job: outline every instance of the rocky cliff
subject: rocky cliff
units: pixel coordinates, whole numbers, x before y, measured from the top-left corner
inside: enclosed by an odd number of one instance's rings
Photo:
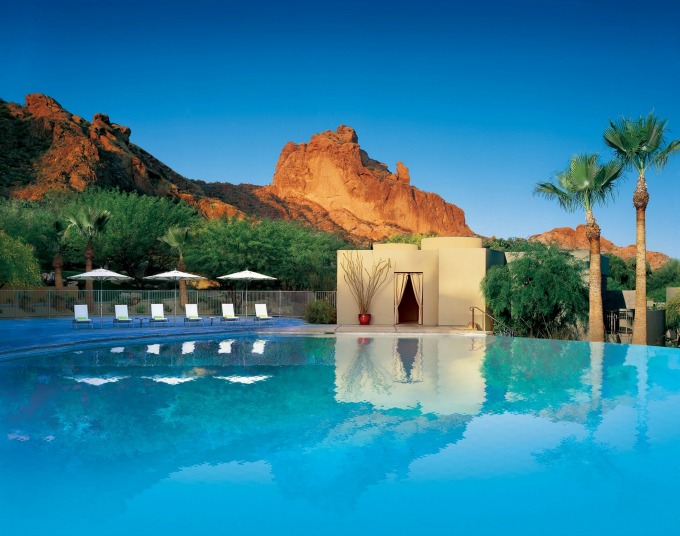
[[[208,199],[197,185],[173,171],[144,150],[130,142],[131,128],[112,123],[105,114],[96,114],[91,123],[66,111],[53,99],[44,95],[33,94],[27,96],[24,107],[11,103],[2,103],[4,123],[11,132],[23,131],[33,143],[36,139],[44,145],[42,150],[33,152],[30,164],[31,173],[9,184],[2,182],[5,193],[12,197],[31,200],[40,199],[48,190],[65,189],[81,191],[91,185],[106,187],[117,187],[126,191],[136,191],[151,195],[176,197],[184,200],[211,216],[243,215],[239,210],[228,204],[214,199]]]
[[[585,235],[585,225],[579,225],[574,229],[568,227],[556,228],[550,231],[529,237],[529,240],[533,240],[547,244],[555,244],[564,249],[580,249],[589,250],[589,245],[588,240]],[[604,254],[612,254],[627,260],[634,259],[636,255],[636,249],[635,245],[631,245],[624,247],[619,247],[603,237],[601,239],[601,252]],[[658,269],[669,260],[668,256],[662,253],[647,251],[647,261],[653,270]]]
[[[65,110],[53,99],[43,94],[27,95],[25,106],[0,101],[0,141],[15,149],[17,136],[22,136],[21,144],[30,146],[30,151],[12,152],[12,158],[0,159],[0,184],[2,195],[31,200],[39,199],[50,189],[68,189],[81,191],[91,185],[111,187],[153,195],[177,197],[197,207],[208,217],[226,217],[279,218],[302,221],[323,230],[340,233],[350,239],[361,241],[379,240],[396,233],[430,233],[467,236],[474,234],[466,225],[463,211],[435,194],[424,192],[411,186],[407,167],[398,162],[396,173],[391,173],[385,165],[370,158],[359,146],[356,133],[349,127],[314,135],[308,144],[287,144],[281,153],[272,185],[262,187],[244,184],[209,183],[185,178],[130,141],[131,129],[114,123],[105,114],[96,114],[91,123]]]
[[[90,122],[65,110],[53,99],[43,94],[27,95],[24,106],[0,100],[0,196],[37,200],[51,189],[67,189],[81,191],[91,185],[110,187],[152,195],[179,198],[196,207],[208,217],[225,217],[278,218],[302,221],[322,230],[339,233],[351,240],[367,243],[394,234],[431,232],[449,236],[472,236],[462,210],[438,196],[411,186],[408,168],[399,161],[393,174],[385,164],[372,159],[360,146],[356,132],[347,126],[314,135],[308,143],[288,143],[281,152],[272,184],[264,187],[245,184],[209,183],[185,178],[130,141],[131,129],[114,123],[105,114],[96,114]],[[544,242],[555,242],[568,249],[589,249],[583,225],[575,229],[566,228],[556,229],[530,238]],[[602,251],[631,259],[635,254],[634,246],[620,248],[603,238]],[[649,263],[656,269],[669,259],[665,254],[648,252]]]
[[[282,150],[271,185],[263,188],[259,197],[267,196],[303,213],[322,213],[328,221],[352,235],[378,240],[394,234],[413,233],[433,233],[450,236],[470,236],[474,234],[466,224],[464,212],[455,205],[446,202],[438,195],[422,191],[410,185],[408,168],[399,162],[395,173],[390,172],[386,165],[371,158],[360,148],[356,132],[351,127],[341,126],[335,132],[329,131],[314,135],[307,144],[288,143]]]

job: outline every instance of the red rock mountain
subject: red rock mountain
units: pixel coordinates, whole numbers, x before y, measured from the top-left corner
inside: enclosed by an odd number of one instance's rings
[[[288,143],[281,153],[271,185],[263,188],[260,193],[261,199],[275,199],[289,207],[295,207],[299,214],[323,214],[324,218],[353,235],[378,240],[394,234],[413,233],[434,233],[451,236],[470,236],[474,234],[466,224],[464,212],[455,205],[447,203],[438,195],[422,191],[410,185],[409,171],[401,162],[397,163],[397,173],[391,173],[386,165],[372,159],[360,148],[356,132],[348,126],[340,126],[335,132],[329,131],[314,135],[308,144]]]
[[[209,217],[228,217],[279,218],[304,221],[320,229],[340,233],[351,239],[362,241],[382,239],[392,234],[417,232],[469,236],[474,233],[466,226],[464,212],[435,194],[424,192],[411,186],[407,168],[398,162],[397,173],[390,173],[386,165],[371,159],[359,146],[356,134],[351,128],[342,126],[338,130],[315,135],[308,144],[288,144],[282,151],[272,185],[262,187],[244,184],[208,183],[185,178],[130,141],[131,129],[112,123],[106,115],[98,114],[89,122],[65,110],[53,99],[44,95],[27,95],[25,106],[0,101],[3,115],[26,126],[30,136],[46,143],[46,149],[26,165],[31,178],[13,182],[5,194],[18,198],[38,200],[50,189],[68,189],[81,191],[91,185],[114,187],[153,195],[178,197],[197,207]]]
[[[570,227],[556,228],[547,232],[529,237],[529,240],[533,240],[547,244],[557,244],[564,249],[589,249],[589,244],[585,234],[585,225],[578,225],[576,229],[568,228]],[[603,237],[601,239],[601,250],[603,254],[612,254],[627,260],[634,259],[636,255],[636,249],[635,245],[631,245],[624,247],[619,247]],[[647,251],[647,261],[653,270],[656,270],[662,266],[669,260],[668,256],[662,253]]]
[[[24,107],[11,103],[0,103],[6,105],[10,117],[23,123],[31,136],[45,142],[47,149],[31,163],[34,175],[29,183],[11,187],[9,193],[12,197],[33,200],[41,198],[48,190],[59,189],[83,190],[89,186],[116,187],[129,191],[138,191],[152,195],[178,197],[194,205],[210,216],[244,215],[232,206],[217,200],[207,199],[198,186],[175,172],[145,151],[129,141],[131,132],[130,128],[111,123],[107,115],[96,114],[91,123],[65,110],[52,98],[38,94],[27,95]]]
[[[52,98],[39,94],[27,95],[24,106],[0,100],[0,195],[33,200],[38,199],[51,189],[67,189],[81,191],[91,185],[111,187],[153,195],[179,198],[195,206],[208,217],[225,217],[278,218],[302,221],[323,230],[339,233],[356,242],[380,240],[392,234],[415,233],[434,233],[451,236],[470,236],[474,234],[466,224],[464,211],[435,194],[424,192],[410,185],[408,168],[398,161],[395,174],[384,164],[372,159],[360,148],[356,131],[346,126],[314,135],[308,143],[288,143],[282,150],[271,185],[263,187],[245,184],[209,183],[185,178],[130,141],[131,129],[112,123],[106,115],[98,114],[89,122],[65,110]],[[557,242],[564,248],[588,249],[583,225],[576,229],[560,228],[531,238],[545,242]],[[634,256],[634,246],[620,248],[603,238],[601,250],[628,258]],[[661,253],[648,252],[649,263],[656,268],[669,258]]]

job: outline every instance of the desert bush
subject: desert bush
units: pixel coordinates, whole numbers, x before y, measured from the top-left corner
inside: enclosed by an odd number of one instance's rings
[[[492,315],[518,335],[524,337],[575,339],[580,338],[583,324],[587,321],[588,309],[588,289],[581,276],[586,264],[576,260],[566,252],[553,248],[542,247],[534,251],[525,252],[525,255],[503,266],[493,266],[482,281],[482,290]]]
[[[315,300],[317,301],[310,302],[306,309],[305,316],[306,321],[311,324],[334,324],[337,320],[335,307],[329,302],[325,300]]]
[[[667,302],[666,307],[666,324],[667,328],[676,330],[680,330],[680,293],[677,293],[671,300]]]

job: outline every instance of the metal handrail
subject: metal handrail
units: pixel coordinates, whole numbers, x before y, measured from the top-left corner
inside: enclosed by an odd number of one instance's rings
[[[486,331],[486,317],[490,318],[495,322],[507,330],[500,333],[506,333],[510,336],[514,336],[513,330],[491,315],[485,311],[475,306],[471,306],[470,310],[472,314],[472,323],[473,329],[476,325],[475,320],[475,309],[481,312],[484,316],[484,331]]]

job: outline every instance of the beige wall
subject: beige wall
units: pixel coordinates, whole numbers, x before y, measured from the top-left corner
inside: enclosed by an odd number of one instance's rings
[[[353,253],[362,257],[365,266],[369,271],[373,265],[381,260],[390,260],[392,264],[386,283],[375,296],[371,306],[372,324],[383,325],[393,325],[395,321],[394,272],[421,272],[423,276],[423,325],[466,325],[471,319],[470,306],[486,309],[480,288],[481,281],[490,266],[504,263],[504,253],[483,248],[481,239],[465,237],[423,239],[423,249],[418,251],[417,246],[406,244],[375,244],[373,250],[360,250]],[[344,279],[343,261],[346,250],[338,252],[338,279],[337,312],[339,324],[357,324],[358,307]],[[482,315],[477,313],[476,322],[483,325]]]
[[[443,249],[439,251],[440,286],[439,291],[439,325],[456,326],[467,325],[471,320],[470,307],[478,307],[482,310],[486,311],[486,305],[480,287],[481,282],[490,266],[497,264],[503,265],[504,259],[502,252],[497,252],[482,248],[462,248],[460,249]],[[481,313],[477,312],[475,319],[476,323],[483,325]]]
[[[428,250],[455,249],[462,248],[483,248],[483,243],[481,238],[473,237],[430,237],[428,238],[423,238],[421,242],[421,250]]]
[[[394,272],[423,272],[423,325],[437,325],[439,268],[437,260],[438,256],[436,251],[421,251],[402,248],[381,247],[373,251],[365,250],[358,250],[353,253],[361,255],[365,267],[370,271],[373,264],[378,262],[382,259],[389,259],[392,264],[386,283],[376,295],[372,303],[370,312],[372,316],[371,324],[386,325],[394,325]],[[358,324],[358,308],[347,284],[344,279],[343,255],[349,251],[339,250],[337,258],[338,271],[337,276],[338,285],[337,302],[337,323],[342,324]]]

